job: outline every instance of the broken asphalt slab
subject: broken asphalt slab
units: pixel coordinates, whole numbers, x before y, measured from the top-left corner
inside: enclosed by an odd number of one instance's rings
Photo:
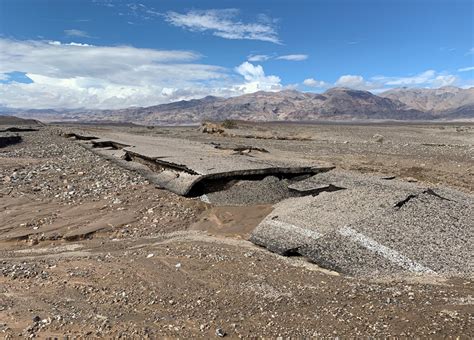
[[[17,144],[22,142],[22,137],[18,135],[11,135],[7,134],[9,135],[0,135],[0,148],[7,147],[7,146]]]
[[[474,216],[472,211],[473,199],[471,195],[448,189],[431,189],[396,180],[386,180],[366,175],[334,170],[319,174],[291,186],[292,190],[306,191],[327,189],[333,186],[341,189],[337,191],[320,192],[318,196],[308,196],[287,199],[277,204],[274,210],[257,227],[251,235],[250,240],[254,243],[265,247],[274,252],[284,255],[299,255],[304,256],[323,267],[354,276],[391,275],[399,272],[451,276],[472,276],[473,269],[470,246],[473,241]]]
[[[280,151],[258,152],[237,152],[233,149],[221,149],[209,144],[182,139],[151,136],[144,136],[124,133],[100,132],[93,136],[76,133],[71,133],[67,136],[80,140],[83,145],[93,151],[119,163],[124,166],[123,160],[140,164],[141,166],[135,164],[128,167],[135,169],[141,169],[142,174],[148,172],[146,177],[160,187],[181,195],[197,195],[222,185],[222,183],[234,179],[243,179],[258,176],[263,177],[271,175],[280,176],[294,176],[306,174],[312,175],[332,168],[331,166],[297,158],[293,154]],[[243,146],[239,146],[236,150],[241,151]]]

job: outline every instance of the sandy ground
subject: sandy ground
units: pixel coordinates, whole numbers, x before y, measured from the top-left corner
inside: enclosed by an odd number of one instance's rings
[[[222,334],[228,337],[387,336],[473,337],[473,281],[459,278],[407,277],[357,279],[324,270],[300,257],[281,257],[245,241],[251,231],[273,208],[268,204],[243,207],[211,206],[197,199],[185,198],[157,189],[135,173],[128,172],[88,151],[73,141],[59,136],[60,128],[49,127],[37,132],[23,132],[24,143],[0,149],[0,330],[6,338],[79,336],[84,337],[217,337]],[[473,192],[473,126],[450,125],[436,126],[264,125],[239,129],[242,135],[273,134],[310,137],[307,141],[205,135],[192,128],[126,128],[130,132],[182,137],[213,142],[275,147],[300,153],[309,159],[329,161],[341,168],[395,175],[429,183],[441,183],[469,192]],[[376,133],[383,136],[383,142],[373,140]]]

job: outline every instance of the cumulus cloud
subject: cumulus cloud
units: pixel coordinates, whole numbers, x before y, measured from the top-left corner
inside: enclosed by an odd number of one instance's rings
[[[210,10],[192,10],[185,13],[180,13],[172,11],[167,12],[164,16],[166,21],[175,26],[195,32],[204,32],[208,31],[216,36],[227,39],[240,39],[266,41],[278,44],[281,43],[274,25],[274,21],[265,16],[259,16],[257,21],[252,23],[245,23],[239,20],[238,21],[239,9],[214,9]]]
[[[408,87],[416,87],[435,88],[453,85],[463,85],[462,81],[455,75],[436,72],[435,70],[426,70],[426,71],[410,76],[395,77],[377,76],[366,79],[360,75],[341,75],[334,84],[334,86],[346,87],[354,89],[371,91],[375,93],[395,87],[405,86]],[[305,81],[304,85],[311,86],[313,83],[311,77],[306,85]],[[317,84],[316,80],[313,84]]]
[[[195,62],[201,55],[188,51],[141,49],[128,46],[94,46],[75,43],[63,44],[59,42],[33,41],[16,41],[0,38],[0,75],[16,71],[24,72],[34,82],[30,84],[12,83],[0,84],[0,104],[11,107],[56,108],[115,108],[131,106],[150,105],[182,99],[192,96],[206,95],[221,88],[225,89],[230,78],[227,70],[218,66],[202,64]]]
[[[289,55],[285,55],[279,56],[275,59],[281,60],[294,61],[302,61],[308,59],[308,55],[304,54],[291,54]]]
[[[374,84],[365,80],[362,76],[358,75],[343,75],[335,82],[335,86],[352,88],[354,89],[367,90],[375,88]]]
[[[457,71],[460,72],[465,72],[472,71],[474,70],[474,66],[469,66],[471,67],[466,67],[458,69]]]
[[[236,86],[239,90],[245,93],[250,93],[258,91],[277,91],[282,89],[281,80],[278,76],[270,75],[269,76],[265,75],[262,65],[254,65],[246,61],[234,69],[237,73],[243,76],[246,82],[243,84]]]
[[[309,87],[320,88],[326,88],[330,86],[330,84],[323,81],[317,80],[313,78],[308,78],[303,81],[303,83],[304,85]]]
[[[69,30],[64,30],[64,33],[69,36],[74,37],[86,38],[90,38],[90,35],[86,32],[81,30],[75,29],[67,29]]]
[[[261,90],[272,91],[281,89],[280,78],[273,75],[266,75],[262,67],[246,62],[232,70],[217,66],[198,63],[200,55],[190,51],[160,50],[137,48],[129,46],[98,46],[76,43],[65,44],[57,41],[16,41],[0,38],[0,79],[6,78],[7,83],[0,83],[0,105],[21,108],[120,108],[132,106],[147,106],[179,100],[203,97],[207,95],[224,96],[232,96]],[[23,72],[33,83],[8,82],[7,74],[13,72]]]

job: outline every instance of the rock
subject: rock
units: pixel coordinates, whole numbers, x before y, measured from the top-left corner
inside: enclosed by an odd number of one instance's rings
[[[33,239],[29,239],[28,241],[28,245],[31,246],[37,245],[39,243],[38,239],[34,238]]]
[[[224,330],[220,328],[217,328],[215,332],[216,336],[221,337],[227,336],[226,335],[226,334]]]
[[[376,135],[372,135],[374,136],[372,137],[374,141],[378,143],[382,143],[384,140],[384,136],[380,134],[374,134]]]
[[[202,133],[215,134],[220,134],[224,133],[225,130],[224,129],[221,125],[215,123],[205,122],[201,125],[200,130]]]

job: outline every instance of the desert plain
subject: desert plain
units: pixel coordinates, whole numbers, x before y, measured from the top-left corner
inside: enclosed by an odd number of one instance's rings
[[[44,124],[15,120],[2,122],[0,154],[0,331],[5,338],[62,338],[111,337],[123,338],[190,337],[210,338],[394,336],[398,337],[473,338],[472,195],[474,188],[474,125],[469,123],[254,123],[238,122],[227,128],[215,123],[202,127],[151,127],[134,125]],[[279,239],[265,239],[275,227]],[[364,216],[351,216],[351,206]],[[402,229],[392,221],[407,221]],[[289,247],[284,243],[301,242]]]

